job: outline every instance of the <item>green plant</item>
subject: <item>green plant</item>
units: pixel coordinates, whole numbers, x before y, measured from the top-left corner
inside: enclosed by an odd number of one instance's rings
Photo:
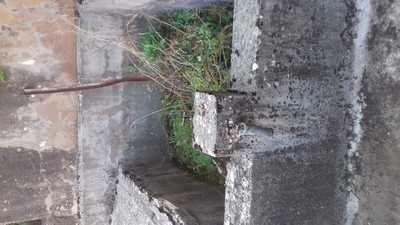
[[[150,77],[162,86],[165,91],[163,102],[165,108],[170,108],[167,119],[171,144],[175,146],[179,163],[185,168],[192,171],[197,178],[213,183],[220,179],[219,175],[211,157],[193,149],[192,145],[192,124],[191,119],[194,91],[219,91],[227,88],[230,64],[233,12],[232,4],[218,4],[206,8],[172,11],[161,15],[157,18],[150,17],[149,29],[144,33],[140,35],[139,46],[141,51],[135,54],[136,58],[128,69],[130,71],[137,71]]]
[[[0,82],[3,82],[4,83],[7,77],[5,73],[4,72],[0,70]]]
[[[156,58],[163,50],[164,39],[160,38],[162,37],[155,31],[151,30],[141,35],[141,38],[139,42],[139,45],[143,48],[144,54],[146,58],[149,62],[153,62]]]

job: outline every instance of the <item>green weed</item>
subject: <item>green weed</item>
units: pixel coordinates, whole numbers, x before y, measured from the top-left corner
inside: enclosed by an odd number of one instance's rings
[[[5,73],[2,71],[0,71],[0,82],[4,83],[7,77]]]
[[[172,11],[161,15],[157,18],[149,18],[149,29],[144,33],[140,35],[139,45],[142,51],[134,56],[138,57],[127,70],[132,71],[137,71],[149,76],[163,87],[165,91],[163,103],[166,108],[172,107],[168,114],[168,122],[170,141],[176,148],[178,160],[182,167],[192,171],[196,177],[214,184],[220,178],[212,157],[199,152],[192,147],[192,123],[191,119],[193,112],[192,108],[194,92],[199,91],[218,91],[227,89],[231,56],[232,27],[233,19],[233,6],[228,4],[218,4],[206,8]]]

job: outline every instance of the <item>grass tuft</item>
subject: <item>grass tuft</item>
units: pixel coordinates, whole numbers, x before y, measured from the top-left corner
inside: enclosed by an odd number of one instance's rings
[[[193,112],[192,108],[193,104],[194,92],[199,91],[218,91],[227,89],[231,57],[232,28],[233,20],[233,6],[229,4],[217,4],[206,8],[172,11],[161,15],[157,18],[148,16],[149,22],[149,27],[147,31],[140,35],[138,44],[141,51],[135,54],[136,58],[129,67],[128,71],[137,71],[150,77],[162,86],[165,91],[163,102],[165,108],[170,107],[168,114],[168,122],[170,141],[175,147],[178,160],[182,167],[191,171],[198,178],[214,184],[221,178],[213,162],[213,158],[197,151],[192,146],[193,133],[191,120]]]

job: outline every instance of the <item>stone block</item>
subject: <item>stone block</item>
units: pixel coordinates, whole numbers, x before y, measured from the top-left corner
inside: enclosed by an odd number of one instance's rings
[[[234,151],[245,151],[245,153],[251,153],[253,149],[257,149],[256,145],[261,141],[267,141],[272,136],[274,132],[272,128],[262,126],[258,124],[254,124],[254,116],[257,110],[264,106],[258,105],[257,101],[253,96],[249,95],[231,92],[217,92],[208,94],[199,92],[195,94],[193,126],[194,138],[195,147],[201,151],[211,156],[218,157],[224,157],[231,156]],[[251,144],[254,148],[249,148]]]

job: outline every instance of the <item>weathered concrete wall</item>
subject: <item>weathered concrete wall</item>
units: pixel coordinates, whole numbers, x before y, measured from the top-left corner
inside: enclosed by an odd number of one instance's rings
[[[52,86],[70,84],[74,83],[76,79],[76,32],[69,24],[74,22],[73,1],[59,1],[29,0],[23,1],[5,0],[0,2],[0,67],[7,75],[6,83],[0,83],[0,189],[0,223],[26,220],[51,218],[49,224],[58,217],[68,217],[71,223],[77,223],[76,215],[78,211],[77,200],[77,182],[76,137],[77,100],[75,94],[60,94],[30,97],[26,97],[21,94],[24,87]]]
[[[342,2],[319,1],[315,2],[303,1],[243,1],[237,0],[235,9],[232,73],[231,82],[234,90],[252,93],[260,105],[266,106],[262,110],[254,111],[250,119],[253,123],[263,127],[270,127],[274,129],[274,137],[257,145],[259,154],[252,156],[235,157],[230,163],[228,170],[225,224],[343,224],[347,218],[353,216],[346,213],[346,203],[350,190],[346,189],[346,163],[347,145],[353,136],[351,124],[357,112],[353,108],[352,95],[358,91],[351,82],[359,74],[354,74],[353,65],[352,33],[353,29],[351,14],[354,9]],[[241,195],[231,183],[237,183],[246,178],[248,185],[241,185]],[[241,210],[245,210],[248,215],[239,217]],[[243,37],[250,34],[250,38]],[[250,176],[243,178],[243,174]]]
[[[131,171],[124,172],[119,175],[118,192],[115,211],[113,215],[113,224],[136,224],[140,225],[145,224],[211,224],[223,224],[224,206],[224,195],[215,188],[200,182],[194,181],[189,178],[187,173],[177,168],[173,165],[168,163],[137,167]]]
[[[273,138],[259,149],[260,154],[234,157],[228,167],[225,224],[234,224],[399,224],[399,201],[397,164],[399,135],[396,129],[399,125],[398,108],[398,76],[399,64],[397,35],[398,27],[399,5],[393,1],[384,2],[363,0],[338,2],[326,1],[246,1],[236,0],[235,11],[232,73],[231,83],[234,90],[252,93],[260,104],[267,105],[261,112],[253,112],[253,123],[273,128],[275,132]]]

